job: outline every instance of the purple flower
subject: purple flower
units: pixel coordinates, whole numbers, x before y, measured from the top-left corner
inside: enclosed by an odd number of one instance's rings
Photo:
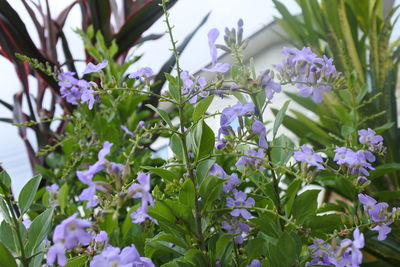
[[[262,264],[261,260],[255,259],[253,259],[249,265],[246,267],[261,267],[262,265]]]
[[[101,232],[95,236],[94,239],[94,250],[99,251],[100,251],[107,247],[109,241],[107,232],[103,231],[99,231]]]
[[[86,220],[81,219],[77,219],[77,214],[75,214],[62,221],[61,224],[57,225],[54,231],[53,236],[53,242],[56,243],[60,241],[64,243],[64,247],[67,249],[72,249],[76,247],[79,243],[85,246],[89,244],[91,240],[91,237],[89,233],[84,230],[92,225],[92,223]]]
[[[209,172],[209,175],[216,176],[225,179],[229,179],[223,183],[223,192],[226,193],[227,193],[233,189],[235,185],[239,183],[239,181],[238,177],[236,173],[229,175],[224,171],[222,167],[217,164],[214,164],[211,168]]]
[[[391,228],[387,226],[391,224],[391,222],[387,222],[389,223],[385,223],[379,224],[372,228],[371,230],[376,231],[378,231],[378,235],[377,239],[381,241],[385,240],[386,239],[388,234],[391,232]]]
[[[226,207],[238,207],[242,206],[246,207],[250,207],[254,206],[255,202],[253,198],[249,197],[248,199],[246,193],[242,192],[243,191],[239,191],[235,190],[233,190],[234,199],[230,197],[226,197]],[[245,219],[250,219],[252,216],[250,212],[246,209],[244,208],[236,208],[238,209],[233,209],[230,214],[234,217],[238,217],[241,216]]]
[[[367,130],[363,129],[358,131],[359,137],[359,141],[361,144],[374,145],[375,145],[383,141],[383,140],[382,136],[376,135],[375,131],[371,130],[373,129],[368,128]]]
[[[140,224],[144,222],[147,218],[148,219],[152,221],[157,224],[158,224],[156,220],[150,216],[148,214],[147,207],[145,210],[143,207],[139,207],[136,211],[132,212],[130,216],[131,216],[132,220],[133,218],[132,222],[136,224]]]
[[[386,240],[387,234],[391,232],[391,228],[387,226],[392,223],[392,217],[393,213],[388,213],[388,207],[389,207],[387,203],[383,202],[378,203],[375,199],[367,195],[363,194],[358,194],[358,199],[363,205],[365,210],[369,215],[373,222],[378,224],[370,230],[378,231],[378,240]]]
[[[148,80],[148,78],[151,78],[154,74],[153,70],[151,68],[147,67],[142,67],[144,68],[141,68],[135,72],[129,75],[129,76],[127,77],[136,79],[145,78],[143,79]]]
[[[58,265],[62,266],[66,265],[67,261],[66,255],[65,254],[66,250],[62,242],[57,242],[52,246],[50,247],[47,253],[47,263],[49,266],[53,266],[57,261]]]
[[[213,164],[209,171],[208,175],[212,176],[216,176],[222,178],[224,178],[228,176],[227,174],[221,166],[217,164]]]
[[[82,74],[87,74],[97,72],[99,72],[107,66],[108,62],[108,60],[105,60],[100,63],[96,65],[92,64],[94,63],[89,62],[84,71]]]
[[[149,204],[153,207],[154,203],[153,198],[150,192],[150,174],[145,174],[141,172],[140,171],[137,175],[137,180],[140,184],[134,184],[130,186],[128,190],[129,194],[131,194],[133,198],[141,198],[142,202],[142,207],[143,211],[147,211],[147,208]]]
[[[239,102],[233,106],[227,107],[223,109],[220,119],[220,124],[219,135],[218,133],[219,137],[221,133],[227,135],[230,133],[228,132],[233,130],[230,125],[234,120],[240,116],[248,115],[249,114],[254,113],[255,107],[253,103],[251,103],[243,104]]]
[[[134,133],[128,129],[125,125],[121,125],[120,127],[126,134],[131,136],[134,137]]]
[[[278,93],[281,92],[281,84],[273,81],[271,77],[267,74],[263,77],[262,85],[264,88],[266,92],[266,97],[270,100],[272,100],[274,93]]]
[[[210,69],[204,68],[201,70],[208,72],[224,73],[228,71],[230,67],[229,64],[225,63],[217,63],[218,56],[217,53],[217,48],[215,44],[216,40],[219,36],[219,32],[215,27],[208,32],[208,42],[210,51],[212,66]]]
[[[145,122],[143,121],[139,121],[138,124],[139,127],[144,128],[145,126]]]
[[[226,177],[226,178],[229,177],[229,180],[225,181],[223,184],[223,192],[226,193],[230,192],[239,182],[238,175],[236,173],[232,173],[231,175]]]
[[[246,240],[247,234],[250,230],[250,227],[246,224],[238,220],[231,220],[230,222],[226,221],[223,221],[221,225],[223,229],[227,230],[229,234],[235,234],[238,236],[235,236],[234,240],[237,244],[241,244]]]
[[[222,150],[226,148],[226,143],[227,143],[225,139],[222,138],[222,139],[217,140],[216,145],[215,143],[215,148],[218,150]]]
[[[94,92],[94,90],[90,89],[82,89],[81,92],[81,103],[87,103],[90,110],[92,109],[95,101]]]
[[[323,98],[322,92],[329,92],[332,88],[333,82],[341,75],[336,72],[336,67],[332,64],[334,59],[330,59],[325,56],[321,58],[311,51],[310,47],[305,47],[301,50],[293,48],[283,48],[282,53],[286,55],[286,57],[281,64],[276,66],[277,70],[284,81],[294,84],[300,91],[300,95],[304,97],[311,97],[316,102],[321,102]]]
[[[371,130],[373,129],[368,128],[367,130],[363,129],[358,131],[359,138],[359,142],[368,146],[371,151],[382,151],[386,148],[383,145],[383,137],[379,135],[376,135],[375,131]]]
[[[294,159],[297,161],[304,162],[312,166],[314,166],[318,168],[319,169],[324,169],[324,168],[320,163],[324,162],[323,161],[322,157],[318,154],[313,152],[311,147],[307,145],[302,145],[301,148],[302,151],[298,151],[294,153]]]
[[[133,245],[130,247],[125,247],[121,252],[121,249],[115,247],[109,246],[101,252],[101,254],[94,256],[90,263],[90,267],[109,266],[113,266],[130,267],[132,266],[151,267],[155,266],[149,258],[141,257],[140,256],[135,246]]]
[[[259,134],[259,146],[266,149],[268,148],[268,146],[266,138],[266,129],[264,125],[261,121],[257,120],[253,122],[252,127],[252,131],[258,134]]]
[[[74,105],[78,105],[78,101],[80,100],[82,94],[81,93],[79,89],[79,88],[75,87],[75,86],[69,89],[68,89],[64,87],[60,88],[60,93],[62,98],[66,98],[66,101],[71,104]]]
[[[309,246],[308,250],[313,258],[307,265],[314,264],[322,265],[349,266],[353,267],[358,266],[362,263],[362,254],[361,250],[364,246],[364,237],[362,233],[361,234],[358,228],[353,233],[354,240],[346,239],[342,240],[339,246],[335,246],[335,250],[330,244],[324,244],[324,241],[320,239],[316,239],[313,245]]]
[[[311,244],[308,248],[309,253],[313,258],[309,263],[308,261],[307,265],[311,264],[316,265],[330,265],[332,264],[330,260],[329,259],[329,254],[331,251],[331,246],[328,244],[323,244],[325,240],[319,239],[317,238],[312,245]]]
[[[87,208],[93,207],[97,205],[98,201],[97,196],[95,196],[96,191],[99,187],[97,183],[92,181],[94,175],[103,170],[106,162],[105,156],[109,154],[111,149],[112,143],[107,141],[103,143],[103,148],[99,151],[98,156],[98,161],[92,165],[90,165],[88,170],[84,171],[77,171],[77,176],[80,181],[90,187],[85,189],[81,192],[79,198],[82,201],[88,201]]]
[[[190,96],[189,103],[194,104],[197,102],[197,96],[204,97],[208,96],[208,92],[204,91],[200,91],[203,89],[207,86],[207,83],[204,77],[200,77],[196,79],[193,75],[190,75],[188,71],[183,71],[180,76],[182,80],[183,84],[183,88],[181,91],[182,95],[187,95],[189,98]]]
[[[53,234],[53,239],[54,245],[50,247],[47,253],[47,262],[51,267],[57,261],[59,265],[64,266],[67,262],[65,254],[66,249],[72,249],[76,247],[79,243],[85,246],[89,244],[91,240],[91,237],[89,233],[84,230],[92,225],[89,221],[81,219],[77,219],[77,214],[75,214],[64,220],[58,225],[56,227]]]
[[[77,84],[78,80],[74,77],[75,73],[76,72],[66,72],[58,74],[58,78],[59,80],[58,85],[63,88],[70,88]]]
[[[366,212],[367,210],[367,212],[375,206],[377,202],[375,199],[365,194],[358,194],[358,198],[359,200],[363,205]]]
[[[334,157],[334,161],[336,161],[338,165],[342,165],[347,164],[349,168],[351,174],[359,174],[361,173],[368,177],[369,174],[368,169],[375,170],[370,163],[375,161],[375,156],[371,152],[367,151],[360,150],[355,152],[348,148],[343,147],[339,147],[335,149],[336,153]]]
[[[215,43],[219,35],[219,33],[218,29],[214,28],[208,32],[208,43],[210,51],[211,59],[213,66],[217,61],[217,49]]]
[[[53,196],[57,196],[59,188],[60,187],[56,184],[52,184],[51,186],[46,186],[46,190],[50,193],[49,194]]]
[[[251,149],[250,149],[245,153],[249,156],[241,156],[235,165],[238,166],[243,165],[249,167],[255,167],[260,171],[266,170],[265,169],[265,167],[263,165],[265,161],[263,159],[265,158],[265,154],[263,150],[261,149],[258,150],[258,151]]]

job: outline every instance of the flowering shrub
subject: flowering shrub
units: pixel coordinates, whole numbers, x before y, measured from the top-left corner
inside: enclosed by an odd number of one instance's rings
[[[368,195],[369,178],[377,159],[385,153],[384,140],[371,129],[359,129],[358,138],[349,135],[340,147],[312,148],[311,144],[303,144],[298,149],[286,135],[277,136],[277,131],[284,118],[289,102],[285,103],[278,113],[272,127],[267,126],[263,113],[284,84],[292,84],[298,88],[300,96],[323,102],[325,92],[344,89],[345,81],[333,64],[333,59],[318,56],[309,49],[284,49],[285,60],[273,70],[266,70],[257,75],[253,67],[245,65],[241,54],[248,43],[243,38],[243,21],[239,20],[237,29],[227,29],[224,37],[225,45],[216,45],[219,34],[217,29],[211,29],[208,35],[212,66],[203,70],[213,73],[213,78],[207,81],[204,77],[196,77],[181,69],[165,5],[163,0],[166,23],[177,61],[177,76],[166,74],[169,85],[168,90],[158,96],[149,90],[155,83],[152,68],[144,67],[129,75],[124,87],[116,87],[106,70],[113,62],[103,61],[97,65],[89,64],[83,74],[92,74],[93,80],[79,79],[69,72],[59,73],[59,85],[67,102],[78,106],[66,135],[60,144],[66,155],[52,175],[59,177],[55,184],[37,192],[41,177],[34,177],[22,190],[18,200],[18,206],[14,205],[10,188],[10,179],[5,172],[1,173],[1,206],[5,219],[0,228],[0,256],[13,266],[19,261],[22,266],[41,266],[43,262],[50,266],[219,266],[307,266],[316,265],[359,266],[362,262],[366,236],[383,240],[390,237],[391,227],[400,216],[399,210]],[[116,109],[122,109],[119,103],[133,94],[157,97],[168,104],[165,109],[148,103],[140,109],[149,108],[157,113],[159,117],[145,122],[135,117],[109,130],[107,122],[115,123]],[[346,201],[319,204],[318,196],[321,189],[310,189],[309,184],[323,185],[328,178],[343,184],[350,198]],[[159,136],[168,137],[173,156],[168,159],[159,159],[147,144]],[[237,97],[238,103],[223,109],[221,113],[207,113],[210,103],[228,96]],[[218,62],[217,52],[219,48],[230,52],[237,61],[231,65]],[[219,116],[220,126],[216,135],[207,123],[208,118]],[[94,117],[99,118],[99,127],[91,123]],[[229,70],[231,78],[224,76]]]

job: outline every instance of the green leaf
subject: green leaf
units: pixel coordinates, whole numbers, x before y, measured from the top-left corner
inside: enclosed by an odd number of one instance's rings
[[[208,125],[203,121],[199,121],[195,128],[193,133],[192,136],[192,141],[194,148],[195,156],[196,160],[198,160],[206,156],[207,156],[213,151],[215,142],[215,138],[214,133]]]
[[[8,207],[4,199],[2,198],[0,198],[0,209],[4,218],[8,223],[12,223],[11,216],[9,212]]]
[[[177,157],[179,159],[183,159],[183,155],[182,144],[180,139],[177,134],[173,134],[171,137],[170,142],[170,147],[173,152]]]
[[[30,180],[28,182],[22,189],[19,195],[18,202],[21,211],[21,215],[23,215],[30,207],[33,201],[38,188],[42,177],[41,175],[37,175]]]
[[[4,244],[0,242],[0,267],[18,267],[18,266],[14,258],[8,249],[4,245]]]
[[[199,192],[203,202],[206,208],[212,204],[212,202],[216,200],[221,193],[223,185],[223,182],[226,180],[213,176],[208,176],[208,177],[204,179],[200,185],[200,189]]]
[[[179,101],[180,93],[179,94],[178,84],[176,78],[172,76],[172,75],[168,73],[164,73],[165,76],[169,83],[169,91],[172,97],[177,101]]]
[[[85,255],[81,255],[83,256],[78,256],[73,258],[69,260],[68,259],[68,263],[63,267],[84,267],[87,261],[88,261],[88,257]]]
[[[68,185],[66,184],[64,184],[60,189],[58,192],[57,199],[59,205],[63,213],[65,208],[68,203]]]
[[[297,195],[297,193],[300,188],[301,184],[301,180],[299,179],[295,179],[288,187],[285,193],[285,208],[286,214],[289,218],[291,213],[291,212],[294,201]]]
[[[372,180],[383,176],[384,175],[388,173],[391,173],[400,170],[400,163],[388,163],[390,164],[386,164],[378,166],[375,170],[370,171],[370,175],[368,178]]]
[[[229,244],[231,244],[232,239],[237,235],[231,234],[224,234],[219,237],[216,244],[216,255],[217,259],[223,258],[222,257]]]
[[[258,258],[264,254],[265,254],[265,247],[266,243],[264,239],[257,237],[248,241],[247,242],[246,249],[246,253],[249,259],[251,259]]]
[[[165,180],[169,182],[173,182],[175,180],[179,180],[179,176],[175,173],[171,171],[164,169],[160,168],[156,168],[149,166],[142,166],[142,168],[148,170],[164,179]]]
[[[210,159],[202,161],[197,165],[196,172],[196,174],[199,182],[200,184],[207,175],[208,175],[209,171],[214,163],[215,163],[215,160],[213,159]]]
[[[273,130],[273,139],[275,139],[276,134],[279,128],[282,123],[284,117],[286,113],[288,106],[290,102],[290,100],[287,100],[279,111],[277,115],[276,116],[274,123]]]
[[[33,220],[31,225],[28,230],[28,242],[26,248],[26,252],[29,256],[35,253],[36,248],[40,245],[47,236],[49,233],[51,229],[51,224],[54,210],[55,209],[51,208],[45,211],[39,215]]]
[[[10,193],[11,179],[7,172],[5,171],[1,171],[0,174],[0,194],[3,194]],[[7,190],[7,192],[5,192],[4,193],[3,188]]]
[[[291,139],[284,135],[279,136],[279,137],[274,139],[271,143],[271,160],[275,163],[279,163],[283,164],[287,163],[290,158],[293,154],[294,144]]]
[[[188,206],[192,209],[195,205],[195,188],[193,183],[190,179],[186,179],[186,180],[183,184],[179,193],[179,201],[183,204]]]
[[[204,114],[205,114],[208,108],[212,102],[214,95],[210,95],[212,96],[209,96],[200,100],[197,104],[193,112],[193,120],[195,123],[199,121]]]
[[[327,214],[329,215],[314,216],[310,216],[305,220],[304,225],[307,228],[311,228],[314,232],[314,230],[322,233],[331,232],[344,228],[345,225],[343,223],[339,214]]]
[[[306,216],[315,214],[317,207],[317,198],[320,191],[321,190],[308,190],[296,197],[292,210],[292,213],[293,217],[300,221],[305,221],[303,220],[307,217]]]
[[[17,245],[16,247],[17,237],[15,232],[13,229],[10,224],[8,224],[4,219],[1,223],[0,228],[0,240],[10,251],[15,252],[17,251]]]
[[[154,111],[168,124],[171,129],[173,129],[173,126],[168,114],[166,111],[159,109],[150,104],[147,104],[145,105]]]

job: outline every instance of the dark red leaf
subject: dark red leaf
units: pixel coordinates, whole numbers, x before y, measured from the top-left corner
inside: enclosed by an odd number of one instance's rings
[[[139,41],[142,34],[160,18],[163,14],[162,8],[158,5],[158,1],[147,1],[143,7],[135,11],[127,19],[127,20],[120,30],[115,36],[116,41],[119,49],[115,56],[116,58],[122,54],[126,51],[131,48],[132,45]],[[167,3],[167,8],[172,7],[178,0],[172,0]]]

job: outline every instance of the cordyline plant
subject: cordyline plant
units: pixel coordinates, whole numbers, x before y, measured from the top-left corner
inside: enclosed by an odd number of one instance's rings
[[[19,126],[19,134],[24,142],[33,171],[36,173],[36,165],[49,167],[45,155],[54,150],[58,153],[62,153],[56,145],[64,133],[68,118],[75,107],[73,103],[68,103],[63,97],[57,82],[57,77],[52,74],[55,70],[65,67],[70,71],[77,73],[76,62],[83,60],[73,58],[68,40],[64,33],[64,26],[70,12],[75,6],[80,8],[82,16],[82,26],[80,32],[91,32],[85,42],[85,62],[101,62],[104,58],[124,66],[125,70],[141,57],[131,57],[128,53],[132,47],[139,45],[148,40],[155,40],[163,36],[156,34],[141,36],[162,14],[162,10],[157,6],[160,1],[150,0],[141,0],[137,1],[127,0],[120,1],[118,6],[116,0],[75,0],[56,16],[51,13],[48,0],[42,6],[41,1],[31,1],[21,0],[37,31],[39,38],[39,45],[35,44],[17,12],[10,5],[7,0],[0,0],[0,54],[9,60],[14,64],[16,72],[21,82],[21,91],[15,94],[13,104],[0,99],[0,104],[12,112],[12,118],[0,118],[4,122],[14,123]],[[159,92],[165,82],[164,72],[170,73],[175,63],[173,56],[163,66],[156,77],[157,83],[151,88],[155,93]],[[183,51],[191,38],[207,18],[180,44],[178,51]],[[34,151],[34,146],[27,137],[27,130],[34,130],[38,150]],[[118,81],[122,83],[124,79],[123,70],[115,65],[110,73],[119,72],[121,77]],[[32,86],[28,81],[28,76],[32,76],[38,81],[35,95]],[[101,50],[112,47],[108,54],[102,54]],[[149,103],[157,104],[158,98],[150,98]],[[168,1],[167,8],[172,7],[177,1]],[[57,51],[57,44],[61,44],[62,54]],[[62,111],[61,116],[55,113],[59,107]],[[28,108],[26,112],[22,107],[25,101]],[[154,117],[154,112],[150,112],[148,118]],[[31,59],[31,67],[27,62],[27,57]],[[51,101],[43,96],[50,94]],[[110,22],[113,17],[116,23]]]
[[[290,37],[289,42],[299,49],[304,46],[309,46],[318,55],[326,55],[335,57],[335,64],[338,70],[342,72],[348,82],[348,88],[331,93],[326,96],[325,105],[321,106],[290,93],[286,93],[290,98],[319,117],[316,121],[312,121],[297,110],[292,110],[293,116],[286,116],[282,123],[305,142],[310,142],[317,147],[322,147],[333,144],[339,145],[351,137],[352,143],[357,140],[357,130],[361,128],[373,128],[385,138],[385,144],[388,148],[384,156],[377,159],[375,165],[377,169],[371,177],[371,183],[368,190],[372,196],[395,206],[399,206],[400,163],[399,144],[398,113],[396,103],[396,90],[399,56],[399,39],[393,40],[393,29],[397,23],[396,11],[398,7],[391,8],[390,1],[368,1],[346,0],[333,1],[299,0],[297,2],[301,9],[301,14],[297,16],[291,14],[280,1],[274,1],[276,7],[283,17],[276,19]],[[396,230],[395,239],[389,242],[378,243],[373,240],[368,240],[366,248],[370,253],[395,265],[399,265],[398,256],[400,252],[400,236]],[[351,200],[351,194],[333,176],[317,182],[328,188],[325,198],[329,199],[333,192]]]
[[[45,263],[50,266],[249,266],[360,266],[363,262],[378,265],[383,263],[364,250],[366,238],[382,242],[389,239],[400,215],[400,210],[368,195],[369,179],[374,173],[376,162],[393,148],[385,147],[385,140],[372,129],[357,129],[356,138],[347,137],[340,145],[332,145],[317,149],[306,143],[298,147],[285,135],[276,136],[289,104],[284,103],[271,127],[266,127],[264,112],[284,84],[291,84],[298,88],[300,97],[312,99],[316,105],[324,104],[328,93],[343,89],[346,82],[342,74],[337,71],[332,58],[318,56],[309,48],[295,49],[283,48],[284,60],[273,69],[256,72],[253,66],[247,66],[241,57],[247,41],[243,40],[243,20],[239,21],[236,29],[226,29],[223,45],[216,45],[219,34],[218,29],[210,29],[208,36],[212,65],[202,71],[213,73],[211,81],[182,69],[165,0],[162,6],[169,35],[176,60],[176,76],[166,74],[168,89],[159,95],[151,91],[155,81],[151,67],[145,66],[132,73],[122,88],[110,74],[114,62],[104,60],[86,65],[84,80],[67,71],[57,73],[60,91],[67,102],[77,106],[67,127],[66,135],[60,144],[66,156],[54,167],[55,183],[38,191],[41,176],[36,176],[26,184],[15,203],[10,190],[11,181],[5,171],[0,175],[1,195],[0,206],[5,219],[0,226],[0,257],[9,266],[41,266]],[[332,177],[343,185],[350,196],[349,201],[322,204],[317,201],[320,190],[307,186]],[[121,102],[132,100],[135,95],[146,99],[153,95],[166,104],[155,106],[144,101],[139,106],[137,118],[110,128],[107,124],[124,106]],[[156,134],[168,138],[173,157],[161,159],[147,147]],[[229,96],[237,97],[237,104],[226,107],[220,112],[207,112],[212,101],[220,101]],[[218,48],[229,51],[236,60],[232,66],[218,61]],[[210,117],[218,117],[221,125],[216,134],[206,123]],[[139,113],[155,111],[159,116],[151,121],[142,121]],[[175,106],[171,113],[161,106]],[[170,120],[176,111],[178,120]]]

